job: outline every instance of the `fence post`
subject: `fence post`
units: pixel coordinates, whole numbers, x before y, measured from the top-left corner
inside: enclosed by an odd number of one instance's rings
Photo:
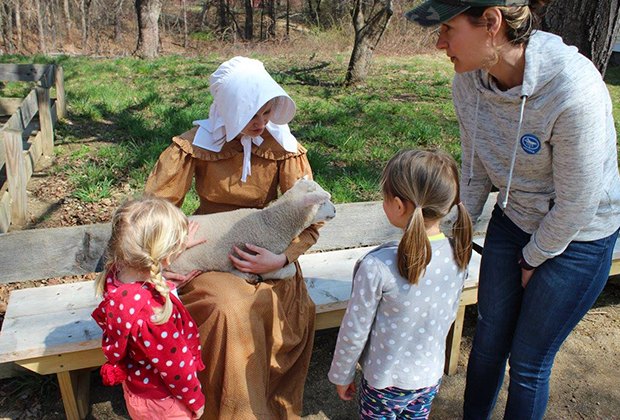
[[[50,100],[49,87],[36,86],[36,90],[38,107],[38,111],[42,140],[42,150],[44,155],[49,156],[53,155],[54,137],[51,113]]]
[[[25,224],[27,216],[27,196],[26,191],[27,177],[23,152],[22,131],[6,128],[3,131],[4,143],[6,158],[6,168],[8,184],[8,189],[11,201],[11,218],[13,224],[21,225]]]
[[[66,103],[64,85],[64,72],[63,67],[59,65],[55,65],[55,77],[56,99],[56,107],[57,117],[59,120],[65,117],[66,113]]]

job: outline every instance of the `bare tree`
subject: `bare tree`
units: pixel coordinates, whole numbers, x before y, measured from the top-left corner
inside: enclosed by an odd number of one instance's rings
[[[12,37],[13,35],[13,21],[12,17],[13,11],[13,7],[12,1],[0,1],[0,34],[8,53],[14,53],[14,46]]]
[[[276,34],[276,18],[277,20],[276,11],[276,4],[275,0],[267,0],[267,13],[269,20],[267,27],[267,38],[275,38]]]
[[[158,55],[159,45],[159,19],[162,7],[162,0],[136,0],[135,5],[138,21],[138,40],[136,49],[134,54],[142,58],[153,58]]]
[[[45,39],[43,20],[44,18],[44,12],[41,6],[41,0],[35,0],[35,4],[37,15],[37,24],[39,36],[39,44],[41,53],[46,53],[47,49]]]
[[[620,0],[565,0],[553,2],[548,6],[543,24],[543,29],[561,35],[567,44],[575,45],[583,55],[591,59],[603,76],[606,71],[607,65],[611,56],[616,36],[620,28]]]
[[[308,14],[311,22],[316,25],[320,27],[321,25],[321,0],[308,0]]]
[[[187,13],[187,9],[186,0],[181,0],[183,17],[183,44],[184,48],[186,48],[188,44],[188,30]]]
[[[22,24],[21,15],[21,9],[20,2],[21,1],[17,0],[14,2],[15,10],[15,22],[17,41],[17,47],[18,49],[22,49],[24,45],[23,42]]]
[[[78,7],[80,11],[81,31],[82,37],[82,47],[85,51],[87,49],[89,33],[89,13],[92,0],[76,0]]]
[[[69,6],[69,0],[63,0],[63,11],[66,24],[67,32],[70,34],[72,26],[72,21]]]
[[[245,40],[253,40],[253,0],[244,0],[245,6],[245,14],[244,37]]]
[[[116,0],[116,4],[114,10],[115,10],[113,18],[114,20],[114,40],[117,41],[120,39],[122,26],[122,11],[124,0]]]
[[[380,40],[388,24],[393,13],[392,4],[392,0],[356,0],[352,15],[355,34],[354,44],[345,79],[345,84],[349,85],[357,83],[364,80],[367,74],[372,58],[373,51]]]

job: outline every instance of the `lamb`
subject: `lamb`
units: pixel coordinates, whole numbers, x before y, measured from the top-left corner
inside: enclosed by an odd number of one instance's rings
[[[316,182],[303,177],[279,198],[263,209],[239,209],[234,211],[204,215],[191,216],[190,220],[197,222],[200,226],[195,237],[206,237],[206,242],[186,250],[169,266],[167,270],[183,274],[195,269],[203,271],[221,271],[230,272],[244,279],[253,285],[262,279],[281,279],[290,277],[295,274],[296,266],[292,263],[276,271],[259,276],[255,274],[242,272],[235,269],[228,256],[233,250],[233,245],[247,251],[245,244],[250,243],[279,254],[284,251],[295,237],[312,224],[329,220],[335,217],[335,207],[330,200],[331,196]]]

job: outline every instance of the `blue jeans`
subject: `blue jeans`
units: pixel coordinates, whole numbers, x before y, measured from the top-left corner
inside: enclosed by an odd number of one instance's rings
[[[521,270],[517,261],[523,247],[528,243],[530,236],[519,228],[496,206],[488,227],[480,270],[478,297],[478,318],[473,344],[468,363],[464,405],[464,419],[489,419],[502,384],[507,360],[510,367],[510,381],[504,419],[543,419],[549,395],[549,379],[555,356],[564,340],[595,302],[606,283],[609,273],[614,245],[619,231],[606,238],[587,242],[571,242],[562,254],[545,262],[536,269],[525,290],[521,285]]]

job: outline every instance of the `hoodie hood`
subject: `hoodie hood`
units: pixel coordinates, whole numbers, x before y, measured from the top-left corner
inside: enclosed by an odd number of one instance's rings
[[[486,70],[478,70],[471,72],[477,89],[483,96],[492,96],[494,100],[500,100],[520,102],[523,96],[533,99],[537,97],[543,89],[572,63],[574,63],[578,56],[582,58],[576,47],[565,45],[559,36],[541,31],[536,31],[531,37],[526,47],[525,54],[525,64],[523,84],[503,92]]]

